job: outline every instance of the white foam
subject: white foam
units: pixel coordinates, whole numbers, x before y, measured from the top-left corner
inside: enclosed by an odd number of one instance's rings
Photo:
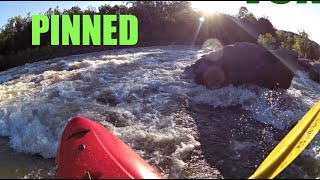
[[[211,105],[215,107],[226,107],[238,105],[241,105],[256,98],[257,95],[253,92],[245,88],[241,87],[234,87],[233,85],[229,85],[227,86],[219,89],[213,90],[209,90],[203,86],[202,86],[194,92],[192,92],[196,95],[192,97],[193,100],[198,103],[203,103]]]
[[[181,172],[187,167],[187,163],[184,162],[186,157],[196,148],[200,145],[191,135],[180,133],[172,129],[172,124],[167,124],[167,128],[155,129],[151,126],[147,127],[143,125],[130,128],[115,128],[114,133],[118,136],[125,142],[130,145],[143,157],[150,163],[155,167],[168,156],[171,160],[170,178],[178,178]],[[154,153],[150,154],[146,154],[146,151],[150,151],[150,150]]]
[[[179,78],[185,66],[192,64],[200,54],[197,50],[184,47],[154,47],[100,52],[55,59],[51,61],[34,63],[11,69],[0,73],[0,136],[10,136],[10,144],[16,151],[34,154],[38,153],[46,158],[55,157],[59,139],[66,124],[72,116],[80,115],[99,121],[122,139],[155,166],[169,157],[171,164],[168,177],[178,177],[187,165],[184,158],[200,145],[184,128],[175,126],[173,110],[170,104],[181,105],[173,98],[180,97],[197,104],[207,104],[216,107],[224,107],[239,106],[251,113],[253,117],[259,121],[273,125],[281,130],[289,124],[296,121],[319,99],[319,88],[303,74],[294,78],[293,83],[289,90],[271,96],[269,90],[253,86],[242,86],[236,87],[231,85],[215,90],[210,90],[189,80]],[[116,113],[126,121],[121,127],[117,127],[105,117],[111,112]],[[243,148],[239,144],[238,148]]]
[[[193,152],[194,149],[200,145],[200,144],[195,142],[194,144],[187,144],[181,143],[181,146],[178,146],[178,147],[174,153],[173,155],[172,164],[172,171],[171,169],[172,174],[170,178],[179,178],[182,171],[188,168],[188,164],[184,162],[184,158],[189,155],[189,154]]]

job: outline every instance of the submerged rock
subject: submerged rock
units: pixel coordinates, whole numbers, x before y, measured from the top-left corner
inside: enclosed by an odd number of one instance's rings
[[[310,79],[311,79],[319,83],[320,83],[320,64],[315,64],[310,68],[309,73],[309,75]]]
[[[306,71],[308,72],[312,66],[312,64],[311,60],[303,58],[298,58],[298,62],[301,70]]]
[[[235,44],[222,47],[196,61],[193,65],[186,67],[184,74],[186,78],[194,79],[197,84],[201,84],[213,89],[218,88],[230,84],[236,85],[249,84],[253,84],[272,89],[288,89],[290,86],[294,75],[298,68],[298,56],[294,51],[286,49],[269,50],[259,45],[248,43],[235,43]]]

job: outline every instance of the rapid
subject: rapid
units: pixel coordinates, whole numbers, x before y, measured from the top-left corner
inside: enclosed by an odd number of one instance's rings
[[[188,79],[184,78],[182,74],[185,67],[192,64],[200,57],[209,51],[201,47],[179,46],[156,46],[104,51],[53,59],[24,65],[0,72],[0,161],[0,178],[54,178],[54,163],[60,136],[69,120],[74,116],[83,116],[98,122],[113,132],[167,178],[248,178],[268,154],[315,103],[320,100],[320,85],[309,79],[306,72],[300,71],[296,74],[289,89],[275,91],[251,85],[234,86],[230,85],[219,89],[211,90]],[[280,174],[278,178],[320,178],[320,138],[318,134],[300,156]]]

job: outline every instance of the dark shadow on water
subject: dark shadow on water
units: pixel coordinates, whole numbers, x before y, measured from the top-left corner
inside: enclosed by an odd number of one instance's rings
[[[206,160],[210,165],[216,167],[224,178],[245,178],[249,178],[254,173],[257,168],[272,150],[285,136],[289,131],[289,129],[283,130],[279,130],[256,120],[250,116],[249,112],[240,108],[240,106],[236,106],[225,108],[217,108],[207,105],[201,105],[191,104],[188,108],[188,113],[195,121],[199,134],[199,141]],[[281,173],[275,178],[304,178],[303,174],[300,174],[299,168],[296,166],[301,166],[301,161],[299,157]],[[273,139],[269,136],[273,134]]]
[[[9,137],[0,137],[0,178],[7,178],[11,179],[22,178],[30,178],[32,179],[37,178],[54,179],[54,169],[53,171],[54,163],[54,158],[46,159],[39,155],[32,155],[18,152],[13,149],[9,146]]]

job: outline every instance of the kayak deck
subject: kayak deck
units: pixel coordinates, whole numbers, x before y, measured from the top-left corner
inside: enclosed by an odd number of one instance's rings
[[[58,166],[57,174],[56,178],[60,179],[62,178],[85,179],[91,178],[96,179],[124,178],[127,179],[163,179],[159,172],[158,172],[135,152],[120,139],[112,133],[106,128],[99,124],[83,117],[78,116],[73,118],[72,118],[65,128],[60,140],[57,155],[56,162]]]

